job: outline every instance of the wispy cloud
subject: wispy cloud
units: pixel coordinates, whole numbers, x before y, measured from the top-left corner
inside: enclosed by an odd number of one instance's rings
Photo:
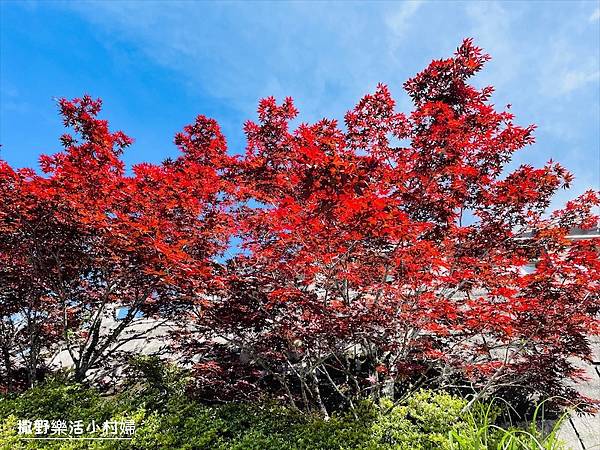
[[[470,21],[466,28],[471,36],[475,38],[477,43],[484,48],[486,52],[492,55],[492,60],[481,77],[482,81],[500,88],[518,77],[521,69],[523,55],[516,49],[517,45],[513,31],[515,18],[518,14],[516,9],[508,10],[506,6],[498,2],[471,2],[466,4],[466,13]]]
[[[590,83],[597,82],[600,78],[600,70],[591,71],[577,70],[573,71],[568,71],[562,76],[561,81],[559,93],[568,93],[572,91],[582,87]]]
[[[373,34],[372,30],[383,30],[382,15],[372,13],[368,4],[349,9],[342,4],[307,4],[237,3],[234,9],[228,8],[227,4],[192,4],[188,2],[148,3],[141,9],[138,2],[99,2],[91,9],[88,4],[76,3],[70,6],[102,29],[109,31],[103,38],[126,40],[133,43],[150,58],[182,76],[190,91],[203,91],[247,113],[254,110],[258,98],[269,95],[280,97],[291,95],[297,98],[301,107],[310,118],[319,118],[319,114],[333,113],[336,105],[345,104],[348,96],[358,97],[374,86],[380,76],[391,72],[391,68],[379,58],[386,36]],[[400,6],[400,10],[415,7],[419,4],[410,2]]]
[[[554,98],[575,92],[591,84],[597,84],[600,74],[600,61],[597,55],[590,54],[591,52],[567,35],[568,29],[560,33],[556,33],[549,41],[548,45],[549,51],[546,58],[541,61],[537,76],[539,83],[539,93],[548,98]]]
[[[423,3],[423,0],[413,0],[400,4],[398,9],[385,18],[385,22],[394,35],[399,36],[404,36],[408,29],[411,20]]]
[[[600,7],[599,7],[594,10],[594,11],[589,17],[589,21],[591,22],[595,22],[600,21]]]

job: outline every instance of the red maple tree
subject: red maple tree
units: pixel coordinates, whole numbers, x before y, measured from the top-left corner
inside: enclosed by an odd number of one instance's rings
[[[129,327],[139,313],[158,319],[153,327],[158,327],[168,315],[218,281],[213,277],[214,257],[226,249],[231,222],[225,210],[227,197],[220,179],[220,168],[227,161],[225,141],[214,121],[201,116],[175,138],[183,156],[158,165],[142,164],[134,166],[132,175],[126,175],[121,154],[133,141],[121,132],[110,132],[107,122],[97,118],[102,103],[87,96],[73,101],[60,100],[59,105],[65,126],[73,128],[77,136],[66,134],[61,138],[65,151],[40,158],[43,176],[30,169],[14,170],[3,161],[0,166],[0,239],[2,319],[4,370],[9,376],[21,367],[27,367],[29,385],[35,381],[37,369],[59,350],[67,351],[73,362],[75,379],[80,380],[118,354],[118,350],[129,341],[144,337],[152,328],[133,333]],[[117,323],[114,319],[117,307],[126,311]]]
[[[547,211],[554,192],[569,186],[573,176],[552,160],[541,169],[524,165],[506,174],[513,153],[533,143],[533,127],[516,126],[509,111],[497,111],[490,102],[492,87],[477,89],[467,83],[490,58],[466,39],[452,58],[435,61],[404,85],[415,106],[410,115],[397,112],[389,90],[383,84],[345,115],[345,127],[327,119],[289,129],[298,114],[290,98],[279,104],[272,97],[260,101],[258,122],[246,122],[247,152],[231,158],[216,122],[201,116],[174,139],[183,155],[158,165],[139,164],[127,175],[120,154],[132,141],[97,118],[101,103],[88,97],[59,103],[65,121],[80,137],[63,136],[64,152],[40,160],[45,175],[0,164],[0,295],[1,339],[5,373],[14,373],[16,363],[27,365],[31,383],[48,347],[67,348],[74,361],[76,378],[83,378],[130,338],[125,331],[139,312],[163,320],[179,318],[177,345],[194,363],[195,391],[201,398],[224,400],[251,397],[266,391],[280,395],[296,406],[328,411],[366,396],[397,395],[423,385],[474,392],[473,400],[492,393],[575,396],[565,381],[579,375],[573,357],[589,358],[589,336],[598,333],[600,267],[597,239],[574,241],[567,236],[573,228],[589,229],[598,225],[592,209],[600,200],[592,190],[550,215]],[[106,315],[114,305],[128,307],[125,319],[106,333]],[[224,261],[222,256],[234,234],[241,242],[241,250]]]
[[[466,83],[490,58],[466,39],[452,58],[435,61],[404,85],[415,106],[411,114],[398,113],[387,87],[380,84],[374,94],[365,96],[345,117],[345,130],[328,118],[290,131],[288,123],[298,115],[290,97],[279,105],[272,97],[261,101],[258,110],[259,123],[246,122],[247,150],[233,169],[238,203],[235,216],[244,251],[228,263],[229,284],[211,302],[202,301],[195,318],[201,338],[189,345],[190,354],[203,356],[196,368],[201,394],[224,399],[274,389],[294,403],[327,411],[329,405],[352,402],[363,396],[395,395],[422,385],[473,390],[480,396],[520,388],[527,394],[574,396],[563,381],[579,374],[570,358],[589,356],[588,334],[598,333],[600,267],[596,240],[573,242],[566,238],[571,228],[590,228],[598,224],[590,209],[599,203],[597,193],[589,192],[549,217],[545,213],[555,192],[568,186],[573,176],[552,161],[540,169],[524,165],[505,175],[505,168],[514,152],[532,143],[534,126],[518,127],[509,111],[496,111],[489,101],[493,88],[478,89]],[[531,274],[522,270],[533,262],[537,266]]]

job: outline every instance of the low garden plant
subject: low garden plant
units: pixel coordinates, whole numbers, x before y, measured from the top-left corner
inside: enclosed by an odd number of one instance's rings
[[[420,390],[398,401],[383,399],[378,402],[364,401],[356,405],[354,411],[338,412],[327,419],[317,413],[309,414],[274,401],[236,402],[209,405],[189,397],[184,390],[184,373],[169,366],[154,366],[144,361],[136,367],[143,370],[144,376],[115,395],[102,394],[96,389],[79,384],[66,384],[61,380],[49,381],[20,394],[6,395],[0,398],[0,450],[23,450],[43,448],[67,450],[76,449],[258,449],[381,449],[430,450],[437,449],[457,450],[494,449],[564,449],[556,435],[560,419],[552,430],[540,431],[544,427],[535,413],[529,424],[518,427],[502,427],[496,422],[502,411],[503,402],[478,402],[466,413],[462,412],[468,400],[442,392]],[[80,440],[26,440],[18,431],[18,420],[40,419],[74,421],[84,419],[98,422],[132,420],[135,424],[135,431],[129,440],[84,441]],[[91,436],[85,432],[81,437]]]

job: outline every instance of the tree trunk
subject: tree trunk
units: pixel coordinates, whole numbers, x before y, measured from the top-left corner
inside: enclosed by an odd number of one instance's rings
[[[393,400],[395,396],[395,378],[393,377],[389,377],[384,380],[382,385],[381,392],[381,396],[384,397],[388,398]]]

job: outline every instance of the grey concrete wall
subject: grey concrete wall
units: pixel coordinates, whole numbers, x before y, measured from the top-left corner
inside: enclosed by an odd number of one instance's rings
[[[572,414],[568,421],[565,422],[560,432],[560,436],[569,446],[572,450],[588,450],[593,449],[600,450],[600,411],[593,414]],[[592,342],[593,353],[592,362],[588,363],[580,362],[579,364],[584,371],[588,380],[578,383],[576,386],[578,391],[584,396],[598,400],[600,400],[600,338],[595,338]]]

